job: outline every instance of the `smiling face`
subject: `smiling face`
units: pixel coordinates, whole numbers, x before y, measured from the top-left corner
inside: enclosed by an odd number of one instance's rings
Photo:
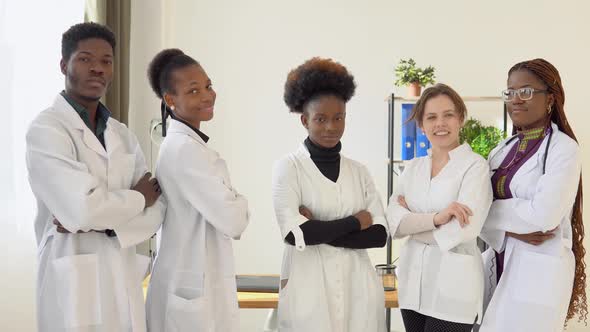
[[[321,147],[330,148],[336,146],[342,137],[345,128],[346,108],[345,102],[341,99],[332,95],[324,95],[316,98],[308,102],[304,107],[304,111],[301,117],[302,124],[307,129],[310,140]]]
[[[530,100],[523,101],[517,94],[511,101],[506,103],[508,113],[514,125],[523,130],[541,127],[547,124],[549,120],[549,114],[548,107],[554,103],[554,97],[552,94],[542,93],[535,93]],[[529,71],[524,69],[512,72],[508,79],[507,88],[517,90],[523,88],[532,88],[536,90],[547,90],[546,85],[536,76]]]
[[[441,94],[426,101],[423,114],[421,128],[425,133],[433,148],[440,149],[451,150],[459,145],[459,133],[463,123],[463,119],[457,110],[455,105],[451,99],[447,95]]]
[[[68,59],[61,59],[60,66],[62,72],[66,78],[66,93],[85,107],[88,103],[96,102],[105,95],[108,87],[112,81],[113,71],[113,50],[111,46],[107,41],[97,38],[90,38],[78,42],[77,48]]]
[[[206,73],[201,66],[193,64],[175,70],[172,74],[172,82],[173,92],[168,92],[164,94],[164,98],[168,106],[172,108],[175,115],[188,122],[196,128],[199,128],[202,121],[208,121],[212,119],[214,115],[214,107],[216,98],[216,94],[213,89],[211,81]]]

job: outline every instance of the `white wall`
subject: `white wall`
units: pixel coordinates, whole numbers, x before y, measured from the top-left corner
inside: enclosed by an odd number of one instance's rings
[[[163,10],[148,10],[135,16],[133,42],[143,46],[132,62],[135,96],[132,100],[133,128],[141,138],[144,149],[149,146],[146,135],[150,118],[158,116],[158,102],[147,86],[145,68],[162,36],[162,46],[179,47],[200,61],[212,79],[218,94],[215,119],[201,128],[211,137],[210,143],[227,160],[235,186],[249,198],[252,214],[251,224],[235,248],[238,273],[279,273],[282,245],[273,214],[270,195],[270,174],[273,161],[296,148],[306,135],[296,116],[289,114],[282,100],[283,86],[288,71],[312,56],[331,57],[347,66],[355,76],[358,86],[356,95],[348,105],[347,129],[343,141],[343,153],[368,165],[382,194],[386,192],[387,105],[384,98],[393,90],[405,95],[405,89],[393,89],[394,66],[402,58],[413,57],[419,64],[435,66],[438,81],[448,83],[464,95],[497,95],[505,86],[506,72],[514,62],[536,57],[545,57],[560,70],[567,94],[566,111],[573,127],[584,147],[584,165],[590,165],[590,155],[585,147],[590,138],[583,124],[588,120],[586,97],[590,43],[589,3],[584,1],[461,1],[393,1],[311,0],[289,1],[264,0],[236,1],[225,0],[211,1],[169,1]],[[242,310],[243,331],[260,331],[265,311]],[[373,251],[374,263],[384,262],[384,250]],[[135,1],[134,10],[155,6],[148,1]],[[582,325],[571,324],[570,331],[582,331]],[[164,24],[160,35],[157,30],[158,24]],[[499,106],[487,106],[495,113]]]
[[[164,23],[166,19],[164,2],[156,0],[131,1],[131,10],[130,51],[131,56],[130,67],[130,91],[129,126],[138,137],[148,163],[157,158],[157,150],[152,151],[149,138],[149,120],[159,115],[159,103],[155,100],[155,95],[150,88],[147,76],[147,67],[153,56],[163,48],[164,36]]]
[[[64,8],[58,8],[50,2],[35,0],[0,0],[0,99],[2,103],[3,127],[0,134],[0,150],[2,154],[0,162],[0,260],[3,264],[0,268],[0,331],[36,331],[35,291],[37,264],[37,252],[33,224],[35,213],[35,201],[28,184],[25,163],[25,132],[31,120],[40,112],[51,105],[55,97],[64,87],[64,79],[59,69],[59,61],[61,57],[61,34],[72,25],[83,20],[83,2],[73,0],[63,1]]]

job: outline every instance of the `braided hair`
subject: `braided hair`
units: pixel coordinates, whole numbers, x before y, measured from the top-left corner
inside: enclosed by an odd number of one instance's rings
[[[583,200],[582,177],[581,174],[576,197],[573,209],[571,221],[573,241],[572,250],[575,257],[575,275],[572,293],[567,313],[566,322],[572,318],[577,314],[579,317],[579,321],[584,320],[586,323],[588,314],[586,288],[586,275],[585,271],[586,265],[584,261],[585,251],[583,244],[584,237],[583,212]],[[577,142],[576,137],[566,117],[564,109],[565,95],[560,75],[558,71],[552,64],[545,60],[540,58],[526,61],[515,64],[509,71],[508,76],[516,71],[525,70],[531,73],[541,80],[547,87],[548,92],[554,96],[555,100],[551,107],[550,120],[555,123],[562,132]]]

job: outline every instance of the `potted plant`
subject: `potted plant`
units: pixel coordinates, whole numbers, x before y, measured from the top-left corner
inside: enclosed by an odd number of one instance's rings
[[[411,58],[407,60],[402,59],[396,67],[395,72],[397,79],[395,82],[395,86],[409,86],[409,95],[413,97],[419,96],[421,92],[421,87],[435,83],[434,67],[430,66],[423,69],[416,66],[416,62]]]
[[[505,133],[501,130],[493,126],[485,126],[478,120],[470,118],[465,123],[460,132],[460,140],[461,144],[466,142],[471,146],[472,150],[487,159],[488,156],[492,149],[498,145],[500,141],[506,137]]]

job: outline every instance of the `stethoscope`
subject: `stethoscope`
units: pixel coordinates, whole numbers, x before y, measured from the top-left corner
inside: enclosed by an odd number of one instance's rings
[[[550,126],[549,133],[547,143],[545,147],[545,153],[543,159],[543,170],[542,174],[544,175],[546,170],[546,164],[549,146],[550,145],[553,133],[553,130]],[[492,160],[497,156],[499,152],[507,146],[516,139],[518,138],[518,135],[513,135],[509,140],[504,143],[504,147],[501,147],[503,148],[497,150],[489,159],[489,164],[492,164]],[[491,170],[495,173],[498,169],[498,168]]]

